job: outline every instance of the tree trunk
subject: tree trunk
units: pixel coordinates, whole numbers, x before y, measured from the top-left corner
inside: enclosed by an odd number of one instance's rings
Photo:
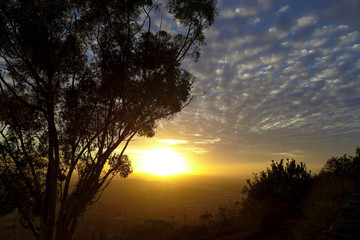
[[[48,131],[49,143],[48,158],[48,162],[46,180],[46,186],[44,200],[44,205],[42,206],[40,218],[40,227],[39,240],[53,240],[53,233],[55,225],[56,200],[57,194],[57,179],[59,164],[59,148],[57,132],[55,123],[54,102],[54,95],[52,89],[52,82],[51,78],[49,78],[47,112]]]
[[[80,213],[83,208],[82,204],[68,208],[65,211],[60,217],[59,215],[57,226],[55,239],[58,240],[71,240],[73,236],[78,220]]]

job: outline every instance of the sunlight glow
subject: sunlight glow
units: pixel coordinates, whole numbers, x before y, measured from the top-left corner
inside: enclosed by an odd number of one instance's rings
[[[146,173],[162,176],[168,176],[172,175],[188,173],[188,168],[186,160],[180,153],[170,148],[161,147],[163,148],[155,148],[151,150],[144,151],[141,157],[141,163],[139,167],[139,171]]]

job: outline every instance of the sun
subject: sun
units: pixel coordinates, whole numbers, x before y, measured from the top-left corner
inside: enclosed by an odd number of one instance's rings
[[[144,151],[141,157],[141,162],[139,167],[139,171],[155,175],[164,176],[169,176],[179,174],[183,174],[188,172],[188,168],[186,160],[180,153],[170,148],[163,147],[159,148],[155,148],[150,150]]]

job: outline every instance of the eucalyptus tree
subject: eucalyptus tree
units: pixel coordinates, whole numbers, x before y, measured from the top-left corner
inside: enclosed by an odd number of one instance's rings
[[[215,0],[171,0],[162,2],[151,0],[2,0],[0,4],[0,191],[1,214],[5,215],[17,209],[21,216],[21,222],[24,227],[30,228],[35,237],[42,240],[57,239],[71,239],[81,213],[98,199],[101,193],[115,176],[126,177],[132,172],[131,163],[124,150],[135,136],[153,137],[158,120],[173,116],[188,103],[194,77],[180,64],[186,59],[193,61],[198,60],[201,46],[205,44],[204,30],[213,24],[216,13]]]

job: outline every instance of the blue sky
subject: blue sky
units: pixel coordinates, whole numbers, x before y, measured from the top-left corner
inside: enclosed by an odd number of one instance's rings
[[[171,143],[203,164],[218,169],[220,165],[224,172],[233,170],[240,165],[245,166],[247,172],[257,171],[260,166],[267,166],[271,159],[278,160],[287,157],[306,162],[309,167],[315,170],[320,168],[328,158],[346,153],[354,154],[355,148],[360,145],[360,0],[303,0],[299,1],[289,0],[218,0],[217,8],[219,14],[214,25],[206,33],[206,46],[202,48],[200,60],[196,63],[185,62],[184,66],[197,77],[193,92],[196,97],[192,103],[170,121],[162,121],[157,130],[157,136],[150,141],[159,142],[169,139],[178,140]]]

